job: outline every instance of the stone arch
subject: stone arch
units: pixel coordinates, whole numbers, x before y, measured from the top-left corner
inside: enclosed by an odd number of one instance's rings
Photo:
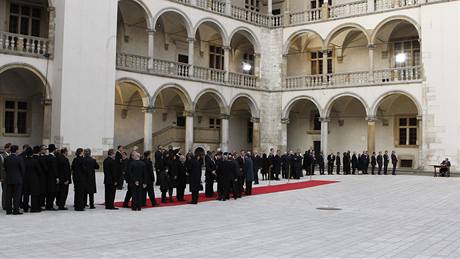
[[[318,37],[321,41],[323,50],[324,48],[324,40],[321,36],[320,34],[313,30],[307,29],[302,29],[300,30],[295,32],[290,35],[287,40],[284,44],[283,47],[283,55],[287,55],[288,54],[291,43],[295,38],[304,33],[312,33]]]
[[[193,36],[191,37],[195,38],[197,33],[200,26],[205,23],[208,22],[215,25],[219,34],[221,35],[222,41],[224,46],[229,46],[230,42],[229,41],[228,35],[226,31],[224,26],[217,20],[213,18],[207,17],[206,17],[198,21],[193,30]]]
[[[220,108],[221,113],[224,114],[229,114],[229,109],[224,97],[220,92],[216,90],[211,88],[209,88],[202,90],[195,98],[195,99],[193,103],[193,110],[196,111],[196,107],[201,97],[206,94],[211,94],[218,104]]]
[[[383,27],[387,24],[392,21],[399,20],[403,20],[413,25],[414,27],[417,31],[419,38],[421,38],[421,29],[419,25],[415,20],[410,17],[403,15],[395,15],[397,16],[392,16],[385,19],[378,24],[373,30],[370,39],[370,44],[375,44],[375,40],[378,34]]]
[[[285,107],[283,110],[281,119],[289,119],[289,116],[290,112],[296,103],[301,100],[306,100],[311,102],[315,105],[319,112],[321,117],[323,116],[321,107],[318,101],[314,98],[310,96],[304,95],[300,95],[302,96],[298,96],[289,101],[289,102]]]
[[[152,106],[151,105],[151,97],[146,87],[139,81],[135,79],[126,77],[125,78],[121,78],[116,81],[116,85],[118,86],[118,84],[126,83],[130,84],[134,86],[138,89],[143,101],[143,105],[146,107]]]
[[[242,26],[240,26],[233,30],[229,36],[229,40],[228,44],[231,44],[231,42],[236,33],[240,32],[244,32],[244,34],[243,35],[250,41],[253,46],[256,53],[260,53],[260,42],[255,33],[250,29],[246,27]],[[249,35],[244,35],[247,34]]]
[[[184,106],[184,110],[187,111],[193,111],[193,103],[188,93],[185,88],[178,84],[174,83],[166,83],[159,87],[155,92],[151,99],[150,103],[154,104],[158,97],[161,92],[166,89],[174,89],[175,91],[179,96]]]
[[[152,13],[151,13],[149,8],[147,7],[143,1],[137,0],[121,0],[123,1],[127,1],[132,2],[138,5],[144,12],[146,16],[145,18],[147,25],[148,29],[154,29],[155,22],[154,24],[153,22],[153,18]]]
[[[354,28],[360,30],[365,36],[369,44],[371,42],[370,39],[371,39],[366,29],[362,26],[356,23],[344,23],[346,24],[342,24],[337,27],[336,27],[329,33],[324,42],[324,46],[326,49],[332,39],[335,35],[337,33],[342,30],[346,28]]]
[[[370,111],[369,106],[365,100],[360,96],[354,93],[350,92],[346,92],[335,95],[331,98],[326,105],[321,115],[327,118],[331,115],[330,114],[331,110],[335,101],[342,97],[351,97],[357,99],[363,106],[367,117],[368,115],[369,117]]]
[[[32,66],[28,64],[22,63],[11,63],[0,67],[0,74],[11,69],[21,68],[26,70],[32,73],[41,81],[44,88],[44,99],[52,99],[52,94],[51,87],[47,78],[47,77],[42,74],[39,70]]]
[[[377,110],[380,105],[385,98],[394,95],[402,95],[410,99],[416,107],[417,108],[417,112],[419,116],[423,114],[422,106],[421,106],[419,101],[411,94],[405,91],[399,90],[396,90],[392,91],[386,92],[380,95],[373,104],[371,108],[369,116],[376,116],[377,114]]]
[[[244,93],[240,93],[233,97],[229,104],[229,112],[231,112],[231,110],[234,104],[238,99],[242,98],[248,100],[247,103],[250,109],[251,115],[251,116],[255,118],[259,118],[260,116],[260,111],[258,107],[256,102],[253,97],[248,94]]]
[[[184,24],[186,28],[188,37],[190,38],[194,38],[193,30],[193,26],[192,23],[188,17],[186,13],[179,9],[172,7],[162,8],[154,17],[153,20],[154,29],[159,19],[164,13],[170,12],[175,13],[182,17],[183,21],[184,19]]]

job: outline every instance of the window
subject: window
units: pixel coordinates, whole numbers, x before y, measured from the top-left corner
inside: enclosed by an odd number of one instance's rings
[[[222,70],[224,69],[224,50],[222,47],[214,46],[210,46],[210,48],[209,53],[210,51],[209,58],[210,56],[209,67],[212,68]]]
[[[14,33],[39,37],[40,35],[41,20],[42,12],[42,8],[40,7],[25,5],[26,4],[11,3],[10,7],[9,28],[9,32]]]
[[[184,116],[178,116],[177,119],[176,125],[179,127],[185,127],[186,123],[186,120]]]
[[[253,121],[252,123],[250,119],[249,119],[247,123],[247,143],[253,143]]]
[[[4,120],[5,133],[10,134],[27,134],[27,114],[28,106],[27,102],[20,101],[16,101],[6,100],[5,103],[5,122]]]
[[[220,129],[221,127],[221,120],[219,119],[214,118],[210,118],[209,121],[209,128],[214,129],[214,128],[216,129]]]
[[[393,54],[392,59],[393,57],[395,67],[417,66],[420,65],[420,44],[417,38],[412,40],[402,41],[393,42],[392,46],[393,52]],[[397,63],[396,60],[396,56],[402,53],[406,54],[406,61],[402,63]]]
[[[311,74],[314,75],[318,75],[323,74],[323,60],[324,56],[322,51],[316,51],[310,53],[311,67]],[[328,50],[327,59],[327,73],[329,74],[333,73],[333,69],[332,65],[333,65],[332,59],[333,55],[332,50]]]
[[[310,1],[310,5],[311,9],[320,8],[321,8],[324,3],[324,0],[312,0],[314,1]],[[327,1],[329,6],[333,5],[332,4],[332,0],[329,0]]]
[[[245,0],[245,8],[250,10],[252,11],[259,12],[260,10],[260,0]]]
[[[272,11],[272,15],[276,15],[274,16],[278,15],[281,15],[281,9],[273,9]]]
[[[319,121],[320,116],[318,112],[312,111],[311,116],[311,129],[316,131],[321,130],[321,124],[320,119]]]
[[[250,54],[246,53],[243,56],[243,62],[247,63],[251,65],[251,69],[248,71],[243,71],[244,74],[254,75],[254,58],[255,58],[254,54]]]
[[[399,118],[398,119],[398,144],[401,146],[413,146],[417,145],[417,136],[418,122],[416,117],[401,117]]]

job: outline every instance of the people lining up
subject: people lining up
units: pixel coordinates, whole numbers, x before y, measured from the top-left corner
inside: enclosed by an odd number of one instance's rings
[[[141,155],[135,147],[129,155],[123,146],[118,146],[117,150],[109,149],[103,162],[105,198],[105,208],[109,210],[117,210],[114,203],[117,190],[122,190],[125,181],[127,186],[123,207],[138,211],[147,204],[147,195],[152,206],[158,206],[155,197],[154,184],[158,185],[161,192],[161,203],[174,202],[173,192],[176,188],[176,199],[181,202],[185,201],[185,192],[187,184],[192,195],[190,204],[197,204],[200,191],[204,189],[206,197],[216,197],[222,201],[240,198],[244,195],[252,195],[252,184],[259,184],[259,171],[263,180],[280,180],[280,176],[285,179],[299,179],[305,176],[314,175],[317,167],[320,175],[325,175],[325,165],[327,165],[327,174],[355,174],[361,172],[368,175],[369,166],[372,174],[387,174],[390,160],[393,166],[392,175],[396,174],[396,165],[398,160],[394,151],[389,155],[387,151],[369,156],[367,150],[360,154],[348,151],[343,153],[330,153],[325,160],[322,153],[309,150],[303,154],[291,152],[282,154],[272,148],[268,154],[251,153],[243,150],[239,153],[233,152],[209,151],[204,155],[188,153],[184,156],[179,149],[158,147],[153,158],[149,150]],[[70,152],[65,148],[58,150],[54,144],[30,147],[24,144],[22,153],[18,154],[18,146],[6,144],[0,158],[0,179],[2,183],[2,207],[9,214],[21,215],[21,211],[35,213],[44,210],[67,210],[66,204],[70,184],[74,184],[74,210],[83,212],[86,208],[95,209],[94,195],[97,191],[96,175],[99,165],[89,149],[78,148],[71,164],[68,158]],[[205,174],[205,186],[203,187],[201,180],[203,167]],[[217,190],[214,190],[214,185],[217,181]]]

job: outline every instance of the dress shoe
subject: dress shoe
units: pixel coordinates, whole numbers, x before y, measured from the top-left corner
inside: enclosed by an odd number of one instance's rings
[[[41,209],[33,210],[33,209],[29,212],[33,213],[37,213],[41,212]]]
[[[57,210],[67,210],[69,209],[65,207],[61,207]]]
[[[113,207],[109,207],[111,208],[105,208],[108,210],[118,210],[120,209]]]
[[[58,209],[52,208],[46,208],[47,211],[55,211]]]
[[[8,215],[12,215],[13,214],[12,211],[7,211],[6,214]]]
[[[16,212],[11,213],[14,215],[20,215],[24,214],[18,211]]]
[[[75,209],[75,211],[85,211],[85,209],[83,208],[81,209]]]
[[[96,207],[95,206],[91,206],[90,209],[96,209]]]

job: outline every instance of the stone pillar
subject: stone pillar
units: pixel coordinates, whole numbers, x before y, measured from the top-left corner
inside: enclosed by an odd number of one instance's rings
[[[259,88],[260,88],[261,69],[261,54],[259,53],[255,53],[254,60],[254,74],[256,77],[256,87]]]
[[[287,88],[287,79],[288,75],[287,71],[288,65],[287,66],[288,60],[288,56],[289,55],[285,54],[282,56],[281,73],[282,73],[281,84],[282,88],[285,89]]]
[[[193,121],[194,117],[193,112],[189,111],[184,111],[184,116],[186,117],[185,136],[185,153],[193,151],[190,149],[192,149],[194,141],[194,128]]]
[[[376,118],[373,116],[369,116],[371,117],[367,117],[366,119],[368,123],[368,130],[367,147],[367,151],[370,153],[368,154],[372,154],[372,152],[375,152],[375,136]]]
[[[327,85],[328,83],[328,51],[327,49],[322,51],[323,55],[323,61],[322,59],[323,65],[323,72],[322,70],[323,76],[323,85]]]
[[[271,16],[273,12],[272,0],[268,0],[267,7],[267,12],[269,16]]]
[[[321,7],[321,20],[328,20],[329,18],[329,7],[327,1],[326,2],[325,1]]]
[[[368,51],[369,59],[369,77],[368,79],[370,83],[374,82],[374,53],[375,45],[373,44],[369,44],[368,47],[369,53]]]
[[[153,114],[154,108],[152,107],[147,107],[144,111],[144,151],[152,151],[153,145]]]
[[[367,0],[367,10],[370,14],[371,13],[375,11],[375,0]]]
[[[45,99],[42,101],[43,107],[43,127],[42,144],[47,145],[51,144],[51,139],[52,109],[52,99]]]
[[[284,23],[285,25],[289,25],[290,23],[290,0],[285,0],[285,9],[283,14],[284,18]]]
[[[151,70],[153,69],[154,59],[154,36],[155,30],[151,29],[149,29],[148,31],[147,29],[148,35],[148,58],[149,56],[148,65],[148,69]]]
[[[288,151],[287,148],[287,130],[289,122],[290,122],[289,119],[282,119],[281,122],[281,137],[280,141],[281,147],[281,152],[283,153]]]
[[[226,152],[228,151],[229,137],[229,122],[230,116],[226,114],[222,114],[221,117],[221,147],[220,145],[221,151]]]
[[[193,76],[194,72],[193,74],[194,58],[195,50],[194,46],[195,38],[188,38],[188,64],[190,65],[189,70],[189,76]]]
[[[251,118],[251,122],[253,123],[253,152],[260,152],[260,118],[253,118],[255,117]]]
[[[229,69],[230,57],[230,53],[231,47],[229,46],[224,46],[224,62],[225,78],[224,77],[225,82],[228,82],[229,76]]]
[[[321,123],[321,151],[322,151],[324,156],[326,156],[328,153],[328,124],[330,120],[329,118],[319,118],[319,119]]]
[[[51,7],[48,7],[49,22],[48,27],[49,27],[48,32],[48,37],[49,43],[47,53],[49,54],[49,58],[52,59],[53,59],[54,55],[55,37],[55,22],[56,12],[55,7],[49,6]]]
[[[229,16],[231,16],[232,2],[231,0],[225,0],[226,5],[225,6],[225,14]]]
[[[418,169],[422,169],[424,168],[424,164],[423,162],[425,161],[423,155],[423,117],[422,115],[418,115],[417,117],[418,123],[417,133],[418,143],[417,142],[418,146]]]
[[[400,6],[400,0],[393,0],[393,8],[399,8]]]

